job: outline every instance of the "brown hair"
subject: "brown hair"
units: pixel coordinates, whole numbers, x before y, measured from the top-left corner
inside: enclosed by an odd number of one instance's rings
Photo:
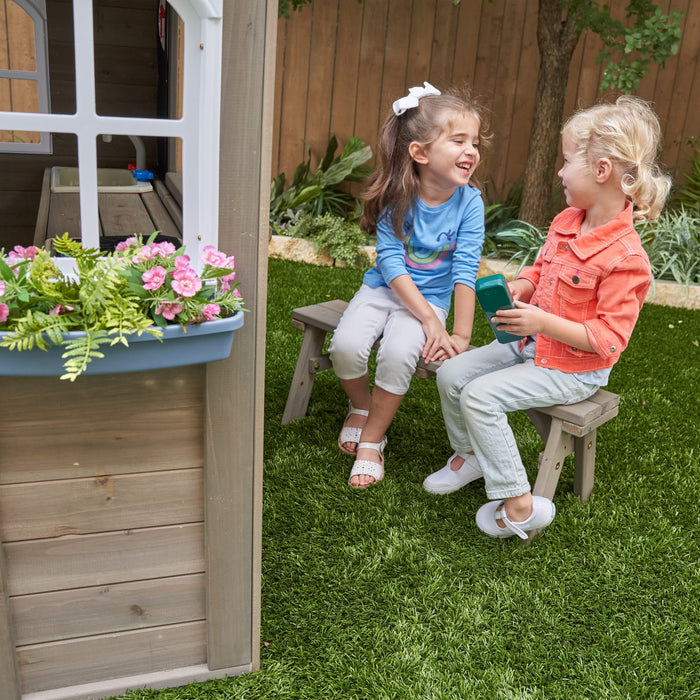
[[[445,129],[449,128],[451,114],[470,115],[478,119],[480,131],[480,145],[487,145],[489,140],[486,123],[487,113],[481,103],[466,90],[451,89],[446,94],[425,96],[420,99],[418,107],[410,109],[398,117],[392,110],[383,125],[377,149],[377,167],[369,182],[368,188],[362,196],[364,207],[360,222],[362,229],[371,234],[375,234],[377,225],[383,218],[388,217],[395,235],[400,241],[404,238],[403,225],[406,215],[417,199],[419,179],[417,167],[409,153],[409,146],[413,141],[425,146],[434,142]]]

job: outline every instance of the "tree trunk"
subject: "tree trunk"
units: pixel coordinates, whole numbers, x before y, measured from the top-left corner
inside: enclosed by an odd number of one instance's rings
[[[536,108],[530,138],[530,144],[524,179],[523,194],[519,217],[523,220],[538,226],[546,226],[551,218],[550,203],[553,187],[552,174],[555,170],[570,63],[580,35],[577,25],[579,11],[564,11],[559,0],[540,0],[539,4],[537,33],[540,56],[540,65],[536,93]]]

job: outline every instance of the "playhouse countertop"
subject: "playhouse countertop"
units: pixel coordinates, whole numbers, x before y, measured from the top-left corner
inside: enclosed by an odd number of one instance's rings
[[[157,230],[165,236],[181,239],[182,222],[181,207],[181,191],[179,173],[167,173],[165,181],[154,181],[154,191],[139,193],[98,193],[100,236],[127,236],[139,233],[146,236]],[[47,241],[68,232],[74,239],[81,236],[80,217],[80,194],[76,192],[51,192],[51,168],[47,168],[44,174],[39,211],[35,228],[34,245],[41,246]]]

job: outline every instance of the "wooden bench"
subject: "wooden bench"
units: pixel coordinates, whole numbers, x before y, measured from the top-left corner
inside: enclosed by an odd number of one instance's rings
[[[532,494],[553,499],[564,459],[573,452],[575,461],[574,492],[586,503],[593,489],[597,428],[618,414],[620,396],[600,388],[591,398],[575,404],[530,409],[526,411],[546,446],[539,456],[538,474]],[[292,326],[305,332],[282,419],[283,425],[306,415],[316,373],[332,367],[328,354],[322,352],[327,334],[334,331],[347,304],[341,300],[334,300],[294,309],[292,313]],[[415,375],[426,379],[435,375],[439,362],[426,364],[421,360],[416,369]]]

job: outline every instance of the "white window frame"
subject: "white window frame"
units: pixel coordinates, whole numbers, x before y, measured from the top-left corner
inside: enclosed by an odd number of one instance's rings
[[[50,105],[47,26],[47,20],[45,0],[11,0],[16,4],[32,19],[34,27],[35,63],[36,71],[0,69],[0,79],[23,80],[35,82],[37,87],[39,113],[50,113]],[[46,131],[40,131],[40,141],[36,143],[10,142],[0,142],[0,153],[52,153],[52,142],[50,133]],[[16,128],[15,130],[28,131],[24,128]]]
[[[96,113],[94,62],[93,0],[73,0],[76,79],[76,112],[72,114],[44,114],[0,112],[0,129],[16,129],[76,134],[78,142],[78,165],[80,173],[80,210],[83,247],[99,248],[99,233],[96,140],[102,134],[180,138],[182,143],[183,219],[183,241],[194,264],[206,244],[218,245],[219,187],[219,144],[223,0],[168,0],[183,22],[184,28],[183,102],[181,119],[160,119],[101,116]]]

